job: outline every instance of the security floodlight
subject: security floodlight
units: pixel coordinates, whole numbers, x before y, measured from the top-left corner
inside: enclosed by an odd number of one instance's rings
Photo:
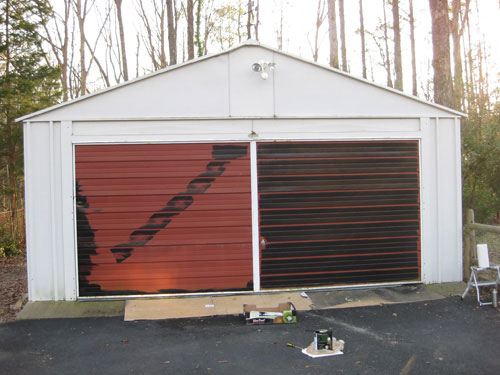
[[[255,72],[260,72],[264,69],[263,68],[261,64],[257,62],[252,65],[252,70]]]
[[[251,65],[254,72],[260,73],[261,77],[263,80],[267,80],[269,76],[268,70],[269,71],[274,71],[275,67],[275,65],[277,64],[266,61],[261,60]]]

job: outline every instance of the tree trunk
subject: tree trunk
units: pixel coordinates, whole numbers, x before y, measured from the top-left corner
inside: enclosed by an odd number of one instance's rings
[[[418,94],[417,89],[417,82],[416,63],[416,59],[415,36],[415,28],[414,21],[413,4],[413,0],[409,0],[409,12],[410,34],[411,48],[412,70],[412,93],[415,97]]]
[[[469,75],[470,80],[469,85],[469,94],[468,98],[469,108],[469,113],[471,106],[478,105],[476,104],[478,94],[476,90],[476,83],[474,75],[474,62],[472,54],[472,50],[473,48],[472,44],[471,35],[470,20],[467,20],[467,34],[468,48],[467,55]]]
[[[166,50],[165,47],[167,43],[166,42],[168,38],[165,37],[165,6],[163,2],[161,5],[161,10],[156,14],[159,14],[160,21],[159,40],[159,47],[160,53],[159,58],[160,64],[160,68],[164,68],[168,65],[167,60]]]
[[[455,109],[461,108],[461,104],[463,95],[463,82],[462,75],[463,73],[460,46],[459,25],[459,21],[461,4],[461,0],[452,0],[452,7],[451,31],[453,46],[453,55],[454,67],[453,88],[454,86],[453,95],[453,101]]]
[[[76,2],[75,4],[77,12],[77,18],[79,27],[80,37],[80,83],[80,95],[85,95],[87,91],[86,88],[87,73],[85,59],[85,32],[84,28],[85,24],[86,12],[85,6],[82,10],[82,4],[81,0],[75,0]]]
[[[247,14],[247,31],[248,39],[251,39],[251,28],[253,15],[252,0],[250,0],[248,1]]]
[[[461,0],[453,0],[452,5],[452,10],[451,31],[453,46],[454,75],[453,80],[453,87],[454,105],[456,109],[463,109],[464,92],[463,71],[463,66],[461,52],[461,39],[464,29],[463,25],[460,25],[461,15]],[[466,0],[465,7],[465,20],[468,20],[468,13],[470,2],[470,0]]]
[[[318,61],[319,53],[319,30],[324,20],[325,16],[325,0],[318,0],[317,14],[316,19],[316,24],[315,35],[313,51],[313,58],[316,63]]]
[[[128,76],[128,68],[126,52],[125,43],[125,39],[123,23],[121,7],[122,5],[122,0],[114,0],[115,2],[117,13],[117,18],[119,29],[120,43],[122,62],[123,77],[124,81],[128,81],[129,77]]]
[[[279,28],[276,32],[278,48],[281,51],[283,48],[283,5],[281,5],[280,12],[280,24]]]
[[[344,0],[339,0],[339,8],[340,30],[341,43],[342,65],[342,70],[348,72],[347,59],[346,45],[345,28],[344,5]]]
[[[190,60],[194,58],[194,5],[193,0],[187,0],[187,44],[188,56],[188,60]]]
[[[400,22],[399,17],[399,0],[392,0],[393,21],[394,39],[394,61],[396,77],[395,80],[395,88],[403,92],[403,72],[402,67],[401,44]]]
[[[363,78],[367,78],[366,57],[365,33],[364,25],[363,6],[363,0],[359,0],[359,4],[360,26],[361,47],[362,65],[362,72]]]
[[[63,17],[54,12],[53,15],[53,20],[55,24],[55,31],[50,31],[46,24],[42,24],[46,35],[46,39],[49,44],[56,59],[60,70],[60,79],[63,98],[63,101],[67,101],[69,97],[69,92],[68,71],[70,70],[68,58],[69,22],[70,9],[71,5],[71,0],[64,0],[64,15]],[[58,26],[58,17],[62,18],[63,26],[62,36]]]
[[[385,66],[387,73],[387,86],[392,87],[393,87],[392,77],[391,72],[391,63],[389,50],[388,39],[388,32],[386,10],[386,0],[382,0],[383,4],[383,9],[384,23],[383,27],[384,29],[385,51],[386,57]]]
[[[63,94],[63,101],[67,101],[69,97],[68,80],[69,61],[68,60],[69,35],[69,21],[70,7],[69,0],[65,0],[64,3],[65,8],[64,13],[64,29],[63,44],[61,49],[62,57],[62,62],[63,60],[61,71],[61,75]]]
[[[453,108],[453,95],[451,75],[450,46],[450,37],[448,11],[448,5],[447,0],[429,0],[432,23],[433,56],[434,84],[434,102]]]
[[[260,7],[259,0],[256,0],[256,6],[255,11],[256,9],[256,14],[255,31],[255,38],[258,42],[259,40],[259,25]]]
[[[177,40],[176,29],[174,19],[174,4],[172,3],[176,0],[166,0],[167,15],[168,31],[169,51],[170,61],[170,65],[175,65],[177,62]]]
[[[336,4],[335,0],[328,0],[328,11],[329,31],[330,53],[330,66],[339,69],[338,43],[337,29],[336,16]]]
[[[202,56],[204,48],[201,36],[201,18],[202,6],[203,0],[197,0],[196,21],[195,37],[195,41],[197,49],[198,56]]]

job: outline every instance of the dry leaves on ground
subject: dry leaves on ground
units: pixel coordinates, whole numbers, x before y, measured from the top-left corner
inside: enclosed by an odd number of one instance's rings
[[[15,320],[15,315],[19,312],[26,300],[27,287],[26,264],[26,260],[24,256],[20,256],[15,258],[0,258],[0,322],[6,322]],[[18,303],[21,299],[23,303]]]

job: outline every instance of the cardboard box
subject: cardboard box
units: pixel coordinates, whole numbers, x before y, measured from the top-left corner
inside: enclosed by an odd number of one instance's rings
[[[297,321],[295,306],[290,302],[285,303],[281,303],[276,307],[258,307],[255,305],[251,305],[243,304],[243,310],[244,316],[247,324],[261,324],[290,323],[296,323]]]

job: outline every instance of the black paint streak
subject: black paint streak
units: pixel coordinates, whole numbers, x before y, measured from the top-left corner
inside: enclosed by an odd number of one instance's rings
[[[199,175],[201,177],[219,176],[227,169],[223,166],[230,163],[231,162],[211,162],[207,165],[206,170],[207,171]]]
[[[194,201],[192,196],[177,196],[173,198],[166,204],[168,205],[160,210],[161,211],[183,211],[189,207],[193,202]]]
[[[78,258],[79,280],[79,291],[80,296],[90,295],[86,292],[91,288],[100,290],[100,286],[95,284],[90,284],[87,278],[90,274],[91,270],[96,264],[92,262],[91,257],[93,255],[97,255],[97,245],[94,241],[96,231],[91,228],[85,211],[89,206],[87,199],[87,197],[82,195],[80,186],[78,180],[76,180],[76,205],[77,227],[77,232],[85,231],[86,235],[85,242],[85,246],[81,246],[79,238],[78,241]]]
[[[226,165],[230,164],[230,160],[234,160],[247,155],[248,150],[248,146],[228,145],[212,145],[212,158],[216,160],[225,160],[223,161],[210,161],[207,165],[204,172],[199,175],[188,183],[186,191],[181,192],[169,201],[165,207],[152,214],[147,223],[130,234],[128,242],[117,245],[110,250],[114,255],[117,263],[121,263],[131,255],[135,247],[140,247],[146,245],[159,231],[167,226],[171,222],[173,217],[178,215],[189,207],[194,201],[193,196],[187,194],[203,194],[208,190],[217,177],[222,175],[226,169]]]
[[[197,178],[195,179],[194,179],[188,184],[187,189],[184,193],[189,194],[203,194],[210,187],[212,182],[215,181],[215,178]]]

